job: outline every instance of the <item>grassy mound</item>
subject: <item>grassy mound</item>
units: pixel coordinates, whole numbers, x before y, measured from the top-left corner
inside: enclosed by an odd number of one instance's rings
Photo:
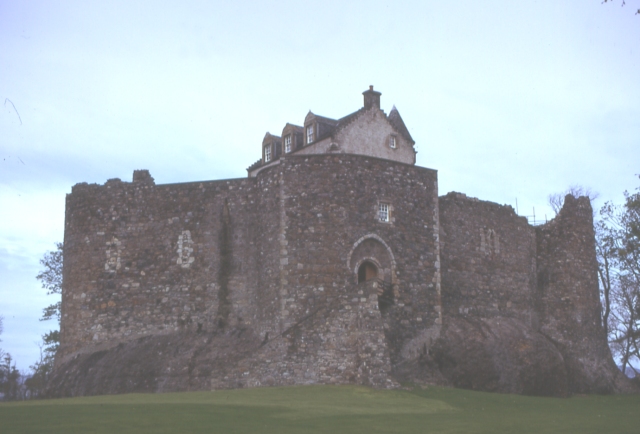
[[[640,396],[584,396],[567,399],[525,397],[439,388],[417,389],[411,391],[377,390],[352,386],[311,386],[307,387],[266,388],[185,393],[117,395],[0,404],[0,431],[10,433],[239,433],[563,433],[637,433],[640,429]]]

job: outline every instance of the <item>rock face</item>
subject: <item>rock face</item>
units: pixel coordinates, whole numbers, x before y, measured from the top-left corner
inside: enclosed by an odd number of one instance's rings
[[[250,178],[163,185],[156,185],[148,171],[135,171],[132,183],[114,179],[103,185],[77,184],[66,198],[61,338],[50,394],[54,396],[327,383],[395,387],[400,381],[443,384],[489,391],[557,396],[575,393],[614,393],[632,390],[613,363],[601,325],[592,213],[588,199],[568,196],[558,217],[543,226],[533,227],[511,208],[453,193],[438,198],[437,171],[413,165],[413,141],[396,110],[387,117],[379,108],[379,92],[365,91],[365,108],[337,121],[309,114],[303,129],[294,125],[285,126],[284,149],[277,136],[266,135],[262,160],[249,168]],[[287,144],[301,146],[286,154]]]
[[[441,337],[432,353],[443,376],[456,387],[487,391],[532,395],[551,396],[566,396],[570,394],[566,367],[561,353],[548,339],[517,319],[496,317],[489,319],[479,319],[457,317],[449,319]]]
[[[243,329],[235,329],[222,333],[179,333],[164,335],[142,337],[107,349],[86,353],[80,353],[56,370],[50,382],[50,396],[63,397],[105,394],[134,393],[147,393],[196,390],[207,390],[211,388],[211,377],[213,372],[223,376],[237,366],[238,362],[254,352],[260,347],[261,342],[259,338]],[[243,386],[230,381],[227,388]]]

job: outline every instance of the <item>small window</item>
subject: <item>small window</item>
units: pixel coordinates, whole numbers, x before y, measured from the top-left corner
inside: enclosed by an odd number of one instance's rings
[[[390,220],[389,204],[385,203],[380,203],[378,209],[378,217],[379,221],[384,222],[389,222]]]
[[[292,138],[290,134],[286,136],[285,135],[284,142],[285,153],[287,153],[291,152],[291,150]]]
[[[313,143],[314,139],[314,130],[313,125],[309,125],[306,129],[307,135],[307,144]]]
[[[389,138],[389,147],[393,149],[395,149],[397,146],[396,136],[395,135],[391,135]]]
[[[264,156],[265,162],[270,162],[272,154],[271,145],[267,145],[264,149]]]

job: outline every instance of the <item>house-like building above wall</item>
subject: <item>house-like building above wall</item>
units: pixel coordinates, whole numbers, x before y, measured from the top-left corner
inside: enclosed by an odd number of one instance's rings
[[[284,128],[280,137],[267,133],[262,144],[262,158],[247,169],[249,177],[254,177],[263,169],[279,163],[280,158],[293,154],[303,155],[308,154],[343,153],[348,154],[365,155],[413,165],[416,160],[415,142],[411,136],[395,105],[388,115],[380,107],[380,93],[371,87],[363,93],[364,103],[362,108],[337,120],[318,115],[310,111],[305,117],[303,127],[287,123]]]

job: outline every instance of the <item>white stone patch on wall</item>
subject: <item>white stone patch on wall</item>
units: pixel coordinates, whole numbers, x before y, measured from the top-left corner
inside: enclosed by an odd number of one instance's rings
[[[480,251],[488,254],[492,253],[499,254],[500,252],[499,238],[496,232],[492,229],[488,229],[480,228],[480,236],[481,240],[480,247]]]
[[[115,237],[113,237],[111,241],[106,242],[107,247],[106,254],[105,271],[115,272],[121,268],[121,260],[122,242]]]
[[[177,247],[177,251],[178,255],[177,264],[184,268],[189,268],[195,259],[192,255],[194,250],[190,230],[184,230],[178,237]]]

